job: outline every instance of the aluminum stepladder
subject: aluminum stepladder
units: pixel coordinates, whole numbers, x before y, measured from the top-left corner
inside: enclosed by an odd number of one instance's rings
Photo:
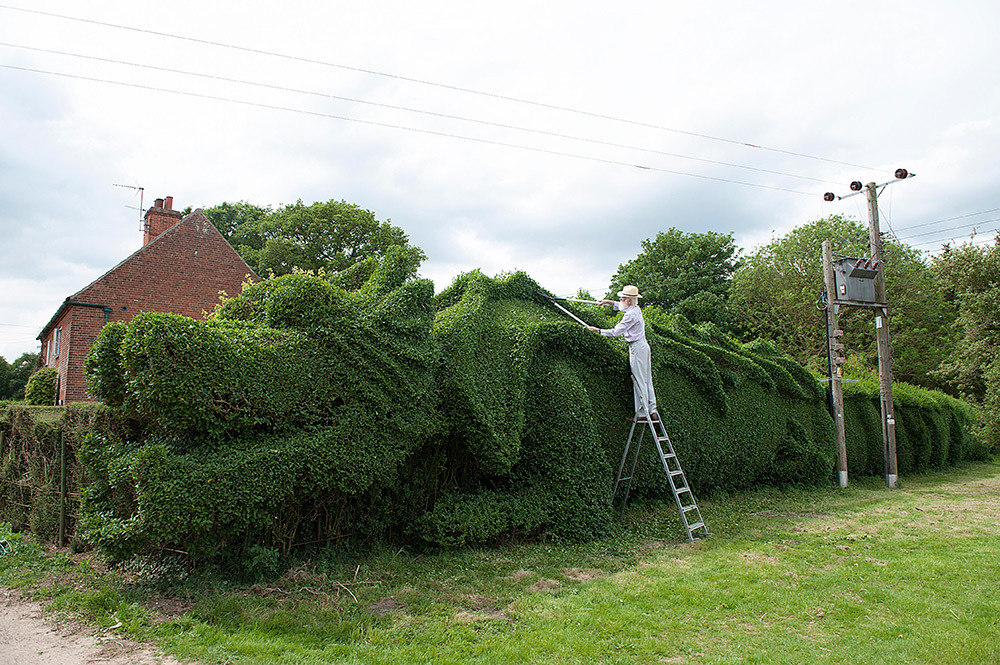
[[[686,532],[689,542],[712,535],[707,529],[692,491],[687,480],[661,418],[652,419],[643,414],[649,414],[648,406],[634,376],[632,376],[633,387],[642,407],[635,413],[622,457],[612,496],[612,504],[621,486],[625,482],[620,515],[624,513],[645,432],[647,427],[651,434],[669,483]],[[639,426],[639,436],[635,445],[628,475],[623,476],[637,426]]]

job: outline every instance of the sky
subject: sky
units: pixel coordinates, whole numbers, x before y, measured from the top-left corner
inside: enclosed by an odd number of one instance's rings
[[[141,247],[140,210],[169,195],[178,209],[245,201],[262,206],[344,199],[400,227],[429,257],[420,270],[441,291],[459,274],[477,268],[490,275],[523,270],[551,292],[567,296],[582,288],[602,296],[615,272],[661,230],[730,233],[746,253],[814,219],[837,213],[868,221],[863,195],[825,202],[822,193],[850,194],[850,181],[889,183],[900,166],[917,175],[880,190],[881,226],[919,249],[935,252],[945,240],[989,241],[1000,226],[1000,3],[990,0],[883,2],[719,1],[715,2],[461,1],[272,2],[0,0],[0,354],[9,360],[40,347],[35,338],[62,302]]]

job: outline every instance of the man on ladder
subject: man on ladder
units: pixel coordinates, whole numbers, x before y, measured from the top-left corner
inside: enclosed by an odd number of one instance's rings
[[[631,371],[636,380],[634,384],[634,399],[637,418],[647,417],[651,420],[657,420],[656,399],[652,379],[651,354],[649,345],[646,339],[644,320],[637,301],[642,297],[635,285],[627,285],[618,293],[619,301],[601,300],[601,305],[614,305],[614,309],[625,313],[620,322],[613,329],[600,329],[594,326],[587,326],[590,330],[609,337],[622,336],[629,345],[629,359]],[[648,405],[649,413],[645,413],[645,405]]]
[[[588,328],[605,336],[623,336],[629,344],[629,357],[632,374],[635,406],[635,414],[625,446],[613,492],[612,503],[621,486],[625,486],[620,510],[623,515],[634,475],[645,428],[639,426],[639,437],[632,454],[631,465],[627,466],[630,448],[638,423],[644,422],[651,434],[661,463],[665,472],[689,541],[711,535],[705,524],[696,501],[666,429],[656,410],[656,400],[652,377],[650,348],[645,336],[644,320],[638,305],[640,295],[636,286],[627,284],[618,294],[619,303],[608,300],[599,301],[603,305],[615,305],[615,309],[624,313],[622,320],[613,329],[602,329],[592,326]]]

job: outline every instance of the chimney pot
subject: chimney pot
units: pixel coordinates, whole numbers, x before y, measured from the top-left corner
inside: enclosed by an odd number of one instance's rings
[[[168,210],[172,210],[173,197],[171,196],[167,196],[164,200],[164,205],[163,207]]]
[[[160,198],[156,198],[154,202],[154,207],[157,208],[163,208],[164,203],[164,199]]]

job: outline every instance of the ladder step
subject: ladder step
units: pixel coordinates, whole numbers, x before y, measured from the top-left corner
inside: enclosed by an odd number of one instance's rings
[[[677,454],[668,434],[666,425],[661,417],[648,417],[649,411],[634,376],[632,377],[635,395],[639,395],[642,402],[642,416],[638,408],[634,417],[627,420],[632,423],[622,457],[622,461],[618,473],[621,474],[624,470],[628,453],[637,428],[640,423],[647,425],[652,435],[675,500],[680,511],[680,515],[687,530],[689,541],[698,540],[693,531],[701,529],[704,537],[711,536],[705,525],[692,490],[688,485]],[[617,497],[618,489],[624,482],[625,492],[621,506],[621,514],[624,515],[633,476],[621,476],[616,480],[614,493]],[[693,519],[699,520],[689,526],[687,515],[690,511],[694,513]],[[688,494],[689,505],[682,505],[684,492]],[[639,440],[641,444],[644,429],[639,427]],[[636,470],[634,464],[638,456],[638,448],[633,463],[632,471]]]

